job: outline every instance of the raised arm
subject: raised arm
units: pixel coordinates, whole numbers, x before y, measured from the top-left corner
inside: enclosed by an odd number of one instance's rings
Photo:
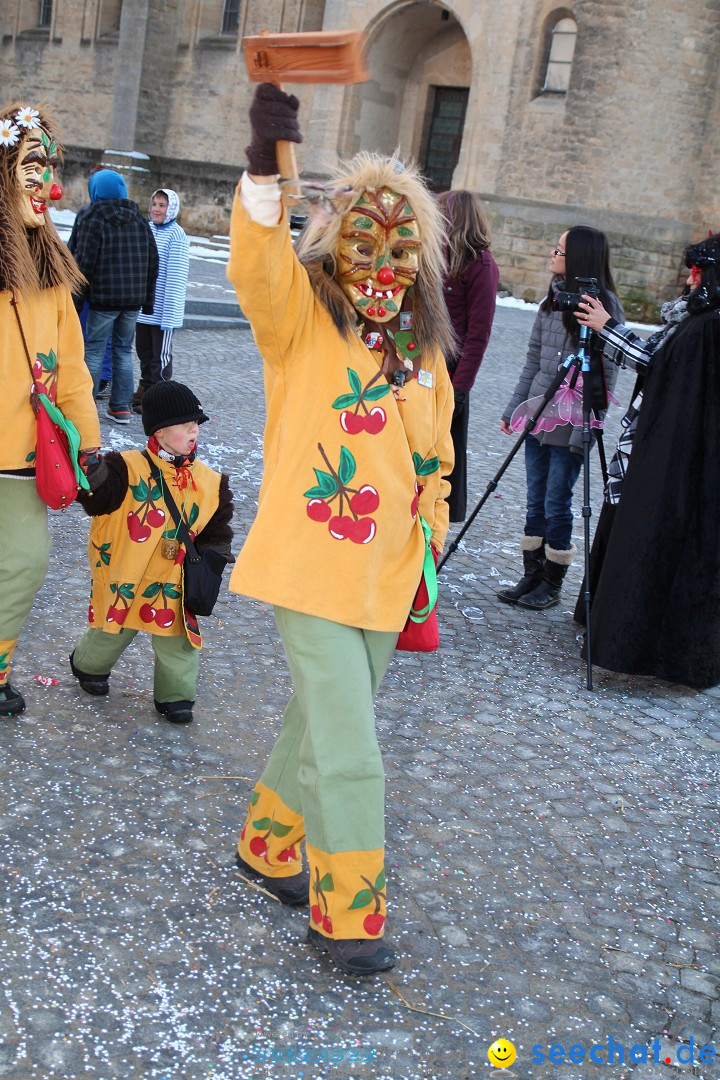
[[[314,298],[306,272],[295,256],[282,205],[275,151],[276,140],[301,141],[297,118],[297,100],[269,84],[260,84],[250,111],[252,140],[246,151],[250,167],[243,175],[236,191],[231,222],[230,253],[227,275],[236,290],[239,304],[250,321],[258,348],[267,363],[276,368],[287,362],[293,339],[303,332],[314,305]]]

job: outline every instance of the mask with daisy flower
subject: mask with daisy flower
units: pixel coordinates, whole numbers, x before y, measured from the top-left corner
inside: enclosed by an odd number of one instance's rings
[[[41,126],[37,110],[25,106],[19,110],[13,118],[16,136],[21,142],[17,163],[16,175],[22,195],[21,214],[23,222],[27,227],[34,228],[45,224],[45,214],[50,202],[61,198],[62,190],[56,179],[55,172],[59,162],[59,147],[52,135]]]
[[[56,169],[62,159],[62,152],[53,118],[44,105],[30,106],[25,102],[17,101],[0,107],[0,292],[11,289],[30,292],[61,286],[76,294],[82,292],[84,281],[71,254],[61,240],[48,211],[51,203],[62,197],[62,189],[56,178]]]

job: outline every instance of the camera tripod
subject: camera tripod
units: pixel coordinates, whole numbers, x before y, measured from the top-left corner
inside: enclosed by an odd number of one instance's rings
[[[590,501],[590,466],[592,395],[589,342],[590,332],[587,326],[580,325],[578,350],[564,360],[536,410],[527,422],[520,437],[488,485],[482,497],[453,541],[436,568],[439,573],[460,544],[478,514],[490,496],[496,489],[501,478],[527,438],[532,432],[539,418],[559,388],[570,374],[569,386],[575,386],[579,372],[583,372],[582,395],[583,486],[584,564],[585,575],[583,596],[586,620],[586,645],[587,689],[593,689],[590,611],[591,602],[590,577],[590,519],[592,512]],[[601,432],[597,431],[597,436],[603,474],[605,476],[605,458]]]

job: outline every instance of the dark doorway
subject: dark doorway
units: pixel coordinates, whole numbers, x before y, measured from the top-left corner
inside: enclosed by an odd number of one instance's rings
[[[434,87],[425,154],[422,168],[431,190],[438,192],[450,189],[454,170],[459,158],[469,94],[469,88]]]

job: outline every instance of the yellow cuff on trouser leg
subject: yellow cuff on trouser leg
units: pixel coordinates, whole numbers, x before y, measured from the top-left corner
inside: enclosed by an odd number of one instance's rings
[[[354,851],[332,854],[321,851],[307,844],[306,849],[310,872],[311,926],[324,936],[337,939],[375,939],[383,935],[386,918],[386,904],[384,858],[384,848],[368,851]]]
[[[241,859],[261,874],[275,878],[291,876],[299,873],[302,868],[302,857],[299,847],[305,835],[305,826],[302,816],[288,808],[274,792],[259,781],[252,794],[246,818],[241,832],[237,850]]]
[[[17,639],[12,640],[0,640],[0,686],[4,685],[8,682],[10,674],[12,658],[17,644]]]

